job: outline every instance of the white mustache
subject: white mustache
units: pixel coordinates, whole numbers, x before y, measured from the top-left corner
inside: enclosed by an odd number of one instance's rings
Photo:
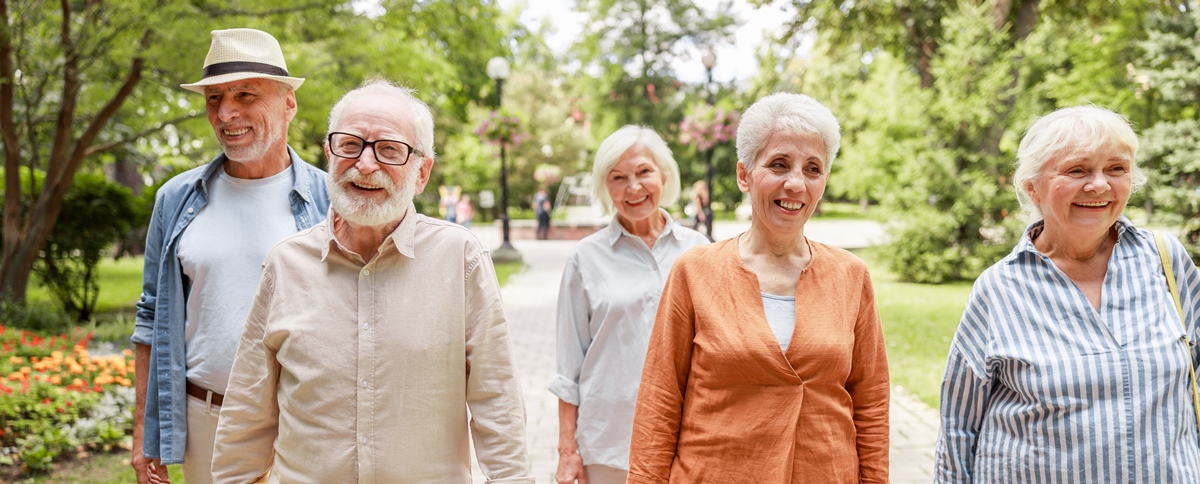
[[[379,187],[383,189],[390,195],[395,193],[395,184],[391,178],[387,176],[381,171],[376,171],[370,174],[363,174],[355,167],[351,167],[339,176],[338,183],[343,184],[347,184],[351,183],[368,186]]]

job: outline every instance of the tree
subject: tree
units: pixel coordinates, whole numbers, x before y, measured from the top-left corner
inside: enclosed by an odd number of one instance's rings
[[[203,98],[179,88],[178,84],[197,80],[210,30],[234,26],[264,29],[280,40],[291,72],[309,80],[296,94],[301,108],[289,131],[289,141],[303,159],[320,162],[328,107],[343,93],[368,77],[384,76],[417,88],[439,119],[438,144],[467,122],[467,107],[488,93],[489,81],[483,71],[487,58],[503,50],[516,19],[501,15],[495,2],[484,0],[429,1],[395,0],[380,2],[377,12],[356,12],[360,4],[331,0],[259,0],[250,5],[236,0],[103,2],[94,0],[0,0],[0,14],[6,22],[0,29],[0,128],[3,140],[6,180],[14,187],[20,171],[43,170],[46,181],[5,193],[3,258],[0,262],[0,292],[23,300],[31,268],[62,210],[62,200],[75,175],[90,164],[142,160],[143,166],[120,166],[120,172],[143,169],[158,177],[208,161],[220,151],[203,116]],[[23,193],[30,198],[28,215],[17,210]]]
[[[1167,2],[1142,1],[1118,7],[1104,1],[1072,1],[1006,0],[945,2],[869,1],[851,3],[794,1],[801,14],[797,23],[817,30],[818,47],[800,77],[781,76],[781,81],[824,96],[844,126],[842,166],[831,176],[831,193],[879,201],[893,216],[889,231],[894,242],[886,256],[895,271],[911,281],[934,282],[972,278],[1008,251],[1021,228],[1011,180],[1011,164],[1020,135],[1031,120],[1061,106],[1092,102],[1122,110],[1143,111],[1124,66],[1136,56],[1133,46],[1141,33],[1139,12],[1168,8]]]
[[[1189,4],[1184,12],[1150,15],[1149,20],[1149,36],[1142,44],[1144,53],[1137,71],[1143,73],[1146,87],[1153,87],[1147,94],[1157,94],[1161,106],[1168,115],[1143,133],[1143,157],[1152,168],[1150,184],[1156,187],[1152,195],[1156,203],[1172,211],[1182,219],[1182,240],[1195,261],[1200,262],[1200,111],[1196,107],[1200,100],[1200,13]]]
[[[689,48],[713,47],[729,38],[735,20],[721,13],[709,18],[692,0],[588,0],[578,2],[578,9],[588,15],[583,39],[575,48],[576,57],[600,72],[591,88],[597,92],[596,105],[591,111],[596,113],[598,128],[608,133],[625,124],[642,124],[664,131],[665,127],[679,122],[683,104],[675,94],[685,87],[676,79],[672,66],[673,61],[691,56]],[[727,0],[715,10],[726,13],[731,8]]]
[[[44,170],[44,183],[31,182],[29,190],[6,190],[5,197],[3,256],[0,260],[0,293],[23,301],[34,261],[50,235],[63,205],[63,198],[84,162],[94,155],[127,146],[199,115],[196,100],[177,87],[179,83],[195,80],[197,60],[178,52],[204,52],[207,42],[206,32],[219,22],[233,16],[267,17],[331,7],[332,0],[296,6],[284,1],[259,2],[259,10],[241,10],[216,2],[169,2],[162,0],[133,0],[121,2],[63,0],[55,8],[43,0],[0,0],[0,16],[6,21],[0,28],[0,136],[3,142],[6,185],[17,186],[21,171]],[[22,192],[29,197],[29,213],[21,214]]]

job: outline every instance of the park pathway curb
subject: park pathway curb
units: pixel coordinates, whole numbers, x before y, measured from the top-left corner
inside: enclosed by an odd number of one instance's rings
[[[527,415],[527,435],[532,466],[531,473],[539,483],[554,484],[553,474],[557,464],[557,398],[546,389],[555,372],[555,309],[561,273],[574,241],[512,241],[523,257],[526,267],[510,277],[501,293],[509,323],[517,370],[521,382]],[[937,433],[937,412],[902,389],[893,387],[891,406],[891,482],[898,484],[928,483],[932,481],[933,451]],[[862,236],[837,235],[842,232],[875,235],[883,231],[847,224],[839,231],[836,222],[830,222],[811,238],[835,245],[854,247],[866,245]],[[486,248],[499,245],[498,233],[488,228],[473,229]],[[713,231],[718,240],[740,232],[736,226],[718,227]],[[473,471],[476,484],[485,482],[477,466]]]

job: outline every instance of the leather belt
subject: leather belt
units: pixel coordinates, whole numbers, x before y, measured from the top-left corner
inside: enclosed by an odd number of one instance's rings
[[[221,406],[223,401],[223,395],[215,392],[212,392],[189,382],[186,385],[186,393],[194,397],[207,401],[216,406]],[[211,400],[209,400],[209,395],[211,395]]]

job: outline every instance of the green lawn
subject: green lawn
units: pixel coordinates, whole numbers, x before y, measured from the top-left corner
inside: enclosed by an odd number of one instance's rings
[[[22,478],[14,482],[18,484],[46,484],[69,483],[112,484],[126,484],[136,482],[136,476],[133,468],[129,465],[130,455],[128,451],[118,450],[111,453],[102,453],[93,455],[85,459],[65,462],[57,464],[57,470],[51,475],[42,475]],[[170,465],[168,469],[172,483],[180,484],[184,482],[181,465]]]
[[[102,259],[98,268],[100,292],[97,303],[97,313],[132,312],[141,293],[143,262],[142,257],[127,257],[116,260],[109,258]],[[27,301],[31,304],[58,304],[46,287],[41,284],[37,277],[33,276],[30,280],[30,287],[27,294]]]
[[[971,288],[970,282],[935,285],[900,282],[898,277],[889,271],[869,253],[859,253],[869,264],[886,341],[892,385],[899,385],[934,408],[938,406],[940,387],[950,343],[956,329]]]

